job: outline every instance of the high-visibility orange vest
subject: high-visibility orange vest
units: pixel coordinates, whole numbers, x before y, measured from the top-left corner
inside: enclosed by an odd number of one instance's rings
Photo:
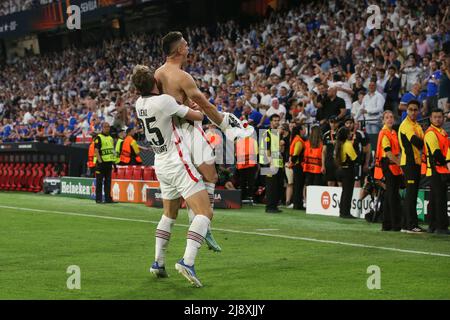
[[[89,147],[88,152],[88,160],[87,164],[88,168],[94,168],[96,165],[95,148],[95,143],[96,142],[92,141]]]
[[[426,130],[425,135],[430,132],[434,132],[438,140],[441,153],[446,158],[447,153],[449,146],[448,136],[447,131],[439,132],[435,127],[431,126]],[[422,155],[421,174],[425,175],[427,170],[427,158],[431,156],[427,147],[424,143],[424,149]],[[450,173],[446,165],[440,166],[435,164],[434,168],[438,174],[448,174]]]
[[[257,165],[257,144],[256,140],[251,137],[244,137],[246,138],[241,138],[236,141],[236,169],[243,169],[253,167]]]
[[[122,147],[122,151],[120,157],[120,162],[127,164],[131,162],[132,150],[131,144],[135,141],[133,137],[129,136],[127,136],[124,140]],[[135,160],[136,158],[136,162],[140,163],[143,161],[142,160],[139,155],[136,155]]]
[[[322,152],[323,146],[322,142],[318,148],[312,148],[309,139],[305,144],[304,158],[303,171],[306,172],[317,174],[321,174],[322,162]]]
[[[387,129],[382,129],[379,133],[375,158],[375,163],[374,178],[381,180],[384,176],[381,163],[383,158],[382,159],[383,150],[382,145],[382,141],[385,136],[389,139],[391,147],[391,151],[394,156],[399,156],[400,152],[400,147],[397,134],[394,130],[390,131]],[[401,175],[402,171],[400,166],[393,163],[389,163],[389,168],[392,174],[396,176]]]
[[[303,147],[303,148],[299,156],[299,160],[298,165],[299,163],[302,167],[303,165],[303,156],[305,152],[305,141],[298,135],[296,135],[292,141],[290,145],[290,150],[289,155],[292,156],[294,155],[295,147],[295,146],[297,143],[298,142],[302,143]]]

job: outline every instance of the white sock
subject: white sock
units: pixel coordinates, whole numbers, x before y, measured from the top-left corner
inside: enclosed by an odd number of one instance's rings
[[[155,261],[157,261],[160,267],[165,266],[165,256],[168,245],[170,239],[171,231],[172,227],[175,222],[175,220],[168,217],[164,215],[162,215],[161,219],[158,225],[156,230],[155,253]]]
[[[213,183],[205,182],[205,187],[207,192],[209,196],[210,204],[212,211],[214,211],[214,198],[215,184]],[[210,231],[211,225],[210,223],[207,230]]]
[[[194,219],[189,228],[187,236],[187,244],[184,256],[184,263],[190,266],[194,265],[196,256],[197,256],[198,250],[201,246],[203,242],[210,223],[210,219],[203,215],[196,215]]]

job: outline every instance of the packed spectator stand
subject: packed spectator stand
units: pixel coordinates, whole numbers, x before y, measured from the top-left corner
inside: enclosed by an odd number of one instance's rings
[[[192,50],[185,70],[192,75],[203,92],[219,110],[234,113],[237,117],[246,119],[257,128],[267,128],[270,115],[279,114],[284,122],[307,125],[320,124],[325,132],[329,116],[353,116],[359,123],[359,128],[375,135],[381,126],[381,111],[394,110],[400,122],[405,101],[413,96],[422,102],[421,116],[425,119],[433,106],[437,107],[439,100],[443,101],[442,107],[448,112],[449,104],[442,99],[448,98],[450,88],[443,88],[435,79],[442,77],[445,71],[443,44],[450,40],[448,1],[389,0],[381,2],[382,13],[381,30],[367,28],[368,15],[365,2],[345,1],[326,1],[302,3],[289,10],[271,13],[257,24],[241,25],[235,21],[220,22],[212,26],[186,28],[183,32]],[[88,143],[91,132],[99,131],[103,121],[108,121],[114,128],[140,127],[132,107],[137,97],[131,86],[130,73],[137,63],[157,67],[164,61],[159,42],[163,32],[131,35],[126,38],[106,40],[99,46],[84,48],[72,47],[64,51],[38,56],[13,57],[0,69],[0,142],[36,141],[68,145],[79,142]],[[4,1],[0,13],[6,14],[36,5],[36,1]],[[330,102],[329,94],[338,96]],[[373,96],[378,97],[375,104]]]

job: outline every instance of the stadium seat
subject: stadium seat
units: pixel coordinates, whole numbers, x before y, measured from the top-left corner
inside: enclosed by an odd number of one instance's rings
[[[118,166],[117,169],[118,167],[117,179],[124,179],[125,175],[125,169],[127,169],[123,166]]]
[[[154,169],[151,167],[147,167],[146,165],[143,170],[143,180],[146,181],[150,181],[155,180],[154,175],[155,177]]]
[[[19,171],[21,164],[19,163],[15,163],[13,167],[13,174],[10,181],[10,190],[17,190],[19,186],[18,186],[20,170]]]
[[[65,163],[62,164],[62,169],[60,173],[60,175],[61,177],[66,176],[67,176],[68,172],[68,165]]]
[[[33,191],[33,185],[32,187],[33,179],[33,169],[34,165],[33,163],[29,163],[26,169],[26,180],[25,184],[27,192],[28,191]]]
[[[5,177],[6,177],[6,165],[8,164],[4,163],[0,163],[0,189],[3,189]]]
[[[5,167],[3,173],[4,171],[4,174],[3,185],[2,185],[4,190],[8,190],[9,188],[9,180],[11,175],[11,171],[10,168],[11,168],[13,164],[12,163],[8,163]]]
[[[125,170],[125,174],[124,179],[128,180],[132,180],[133,178],[133,172],[134,168],[133,167],[135,166],[126,166]]]
[[[143,166],[134,166],[133,171],[132,180],[136,180],[141,181],[143,180]]]
[[[118,174],[118,170],[114,170],[114,168],[111,174],[111,178],[113,179],[117,179]]]
[[[31,191],[30,188],[29,178],[31,175],[31,173],[32,163],[29,163],[24,166],[23,171],[24,171],[22,176],[21,179],[21,189],[19,190],[27,191]]]
[[[12,183],[14,172],[14,163],[10,163],[7,169],[6,181],[5,188],[7,190],[12,190]]]
[[[34,167],[32,183],[32,191],[34,192],[38,192],[42,190],[42,184],[44,176],[44,169],[45,165],[43,163],[39,163]]]
[[[54,175],[54,165],[51,163],[47,163],[49,164],[45,165],[44,172],[44,177],[53,177]]]
[[[25,175],[25,169],[26,163],[21,163],[18,168],[18,174],[16,178],[15,184],[16,186],[16,190],[23,190],[23,178]]]

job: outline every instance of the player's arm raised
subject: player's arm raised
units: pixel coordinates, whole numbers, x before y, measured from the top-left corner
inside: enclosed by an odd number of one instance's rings
[[[201,91],[197,87],[193,78],[189,74],[184,72],[180,84],[181,87],[187,96],[189,98],[196,103],[199,107],[208,117],[212,121],[217,124],[221,124],[224,117],[218,112],[216,107],[208,101]]]
[[[192,121],[202,121],[204,117],[203,113],[199,111],[194,111],[196,110],[189,109],[187,113],[184,117],[186,119]]]

